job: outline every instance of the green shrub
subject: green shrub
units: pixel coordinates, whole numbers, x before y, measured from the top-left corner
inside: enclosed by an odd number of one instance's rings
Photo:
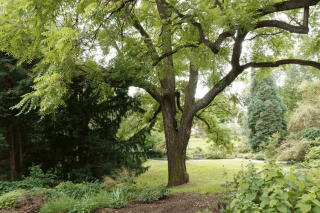
[[[55,190],[64,194],[70,197],[75,199],[90,195],[99,192],[102,188],[102,186],[98,180],[97,179],[94,183],[86,182],[78,184],[73,184],[73,183],[69,181],[61,183],[57,186],[56,185]]]
[[[320,137],[320,128],[312,127],[310,128],[309,128],[303,131],[302,136],[302,138],[305,138],[309,140],[315,140],[315,139]]]
[[[232,153],[225,148],[225,147],[217,145],[210,145],[207,149],[204,154],[205,159],[223,159],[227,158],[227,155]]]
[[[126,183],[131,184],[133,183],[136,176],[136,171],[134,170],[130,170],[124,167],[120,168],[122,169],[115,170],[111,176],[105,176],[103,179],[103,187],[107,189],[111,189],[117,185],[120,184]]]
[[[277,159],[283,161],[295,161],[299,162],[304,160],[305,159],[305,155],[307,154],[310,143],[306,140],[287,140],[282,143],[277,151]]]
[[[279,147],[279,141],[280,133],[274,133],[273,135],[269,137],[267,142],[263,142],[262,144],[263,152],[264,150],[264,155],[269,159],[274,158],[277,153],[277,149],[275,149]]]
[[[18,189],[6,193],[0,196],[0,210],[6,209],[13,206],[18,198],[21,197],[24,191],[25,190]]]
[[[48,187],[49,183],[53,183],[53,178],[55,178],[55,175],[50,172],[50,171],[45,174],[43,172],[40,167],[41,166],[34,166],[29,168],[30,172],[30,176],[20,181],[11,181],[13,182],[7,181],[0,181],[0,195],[18,189],[31,189],[35,187]]]
[[[236,194],[229,206],[230,207],[225,210],[220,211],[227,213],[253,212],[279,212],[288,213],[295,212],[299,213],[312,212],[320,212],[320,183],[319,179],[315,179],[307,173],[295,172],[294,168],[292,168],[290,173],[286,175],[273,160],[265,165],[259,173],[253,164],[249,164],[246,170],[242,170],[234,177],[234,184],[236,188]]]
[[[165,196],[169,193],[168,189],[163,185],[159,185],[156,190],[154,190],[148,187],[145,188],[142,192],[136,199],[138,201],[149,202],[157,200],[164,197]]]
[[[265,155],[261,153],[254,155],[254,157],[253,158],[257,160],[265,160]]]
[[[40,212],[43,213],[68,212],[76,212],[83,213],[92,211],[97,208],[105,207],[120,208],[125,205],[133,196],[131,188],[126,184],[120,185],[115,188],[110,192],[102,190],[97,192],[89,190],[89,191],[83,189],[86,184],[73,184],[70,182],[66,182],[66,184],[62,184],[58,189],[62,189],[59,196],[52,200],[52,202],[47,203],[41,207]],[[71,192],[72,189],[74,189],[79,192]],[[81,196],[79,195],[85,191],[88,191]],[[94,188],[93,186],[88,188]]]
[[[196,154],[202,154],[203,150],[201,147],[195,147],[193,151],[194,156]]]
[[[320,147],[312,147],[308,153],[306,154],[305,159],[307,161],[313,160],[320,159]]]

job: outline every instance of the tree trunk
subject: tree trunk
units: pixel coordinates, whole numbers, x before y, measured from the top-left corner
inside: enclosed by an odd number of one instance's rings
[[[182,141],[173,140],[171,141],[167,141],[167,149],[168,167],[168,183],[167,187],[169,187],[181,185],[186,183],[189,182],[189,176],[186,169],[186,147],[180,145],[184,145],[180,142]]]
[[[15,145],[14,130],[15,126],[12,126],[9,131],[9,137],[8,139],[10,147],[10,177],[10,181],[14,181],[15,180],[17,175],[16,173],[16,169],[15,152]]]
[[[22,150],[22,125],[20,124],[17,126],[12,126],[9,131],[9,136],[10,154],[10,180],[13,181],[16,179],[17,175],[22,175],[22,165],[23,161]]]
[[[188,128],[180,128],[178,133],[177,126],[177,122],[175,118],[176,113],[176,109],[175,105],[174,96],[169,96],[172,98],[164,98],[164,100],[168,100],[161,106],[162,110],[164,126],[165,135],[167,151],[168,165],[168,183],[167,187],[171,187],[181,185],[189,182],[189,176],[186,170],[186,150],[188,142],[190,135],[190,131],[184,131]],[[167,107],[171,105],[174,106]],[[191,130],[191,124],[190,127]]]

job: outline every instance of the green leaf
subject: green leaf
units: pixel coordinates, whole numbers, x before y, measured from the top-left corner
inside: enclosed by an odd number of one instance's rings
[[[315,205],[320,206],[320,202],[316,199],[312,199],[314,200],[311,200]]]
[[[277,208],[280,212],[287,213],[287,208],[285,204],[281,203],[280,205],[277,205]]]
[[[287,182],[288,186],[289,186],[294,189],[297,190],[299,189],[297,185],[291,180],[288,180]]]
[[[256,196],[256,193],[250,193],[246,195],[246,198],[250,200],[254,200]]]
[[[252,190],[260,190],[260,188],[256,185],[251,185],[250,188]]]
[[[305,212],[309,212],[311,209],[311,205],[302,203],[300,203],[296,206],[299,207],[302,212],[304,213]]]
[[[270,206],[271,207],[272,207],[277,204],[278,201],[274,199],[272,200],[271,200],[269,204]]]

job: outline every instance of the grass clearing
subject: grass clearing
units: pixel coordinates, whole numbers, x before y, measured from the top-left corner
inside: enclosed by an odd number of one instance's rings
[[[221,185],[227,181],[233,181],[233,175],[237,173],[240,169],[244,167],[250,163],[249,161],[227,160],[223,160],[209,160],[195,161],[193,160],[187,161],[187,169],[190,179],[189,183],[178,187],[170,188],[170,192],[173,193],[191,192],[200,193],[215,193],[223,191]],[[168,173],[167,168],[167,160],[148,160],[143,166],[150,166],[149,170],[145,173],[140,176],[135,180],[137,183],[150,185],[151,187],[155,187],[161,184],[167,184]],[[260,162],[255,163],[256,167],[260,170],[264,164]],[[290,166],[281,164],[281,167],[286,170],[289,170]]]

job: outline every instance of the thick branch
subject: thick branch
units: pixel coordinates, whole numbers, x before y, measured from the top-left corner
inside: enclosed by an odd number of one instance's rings
[[[237,37],[235,38],[235,42],[231,61],[232,69],[229,73],[214,86],[209,92],[192,107],[193,114],[196,114],[196,112],[210,104],[216,96],[217,95],[221,92],[234,81],[237,76],[242,73],[243,69],[242,71],[239,62],[242,50],[242,44],[244,40],[247,33],[242,34],[238,33]]]
[[[173,50],[169,52],[164,53],[164,54],[159,57],[153,62],[152,66],[156,66],[159,62],[160,64],[160,61],[166,57],[167,57],[174,54],[180,50],[185,48],[192,47],[197,47],[200,45],[198,44],[188,44],[186,45],[182,45],[177,47]]]
[[[262,34],[258,34],[248,39],[244,39],[247,40],[253,40],[258,37],[261,36],[273,36],[283,33],[281,32],[275,32],[277,33],[272,33],[268,34],[268,33],[263,34],[262,32]]]
[[[231,62],[231,66],[232,64],[233,69],[235,69],[240,66],[240,64],[239,62],[242,51],[242,44],[244,40],[247,33],[241,34],[238,32],[238,34],[236,38],[235,39],[235,43],[233,48],[233,52]]]
[[[297,26],[291,25],[283,21],[273,20],[265,20],[257,23],[255,27],[255,29],[267,27],[276,27],[287,31],[293,33],[304,34],[308,34],[309,30],[308,26],[309,12],[309,7],[305,7],[307,8],[304,8],[304,18],[303,25],[301,26]]]
[[[283,59],[285,60],[281,60],[273,62],[254,62],[248,63],[242,66],[241,65],[241,69],[254,68],[271,67],[277,67],[281,65],[290,64],[296,64],[301,65],[314,67],[318,69],[320,69],[320,63],[318,62],[305,60],[295,59]]]
[[[199,36],[199,42],[204,44],[211,49],[212,52],[216,54],[219,53],[220,46],[224,40],[228,37],[232,36],[233,34],[229,32],[224,32],[220,34],[218,38],[214,43],[207,39],[205,37],[201,23],[196,22],[193,18],[188,17],[180,12],[173,6],[168,3],[164,0],[162,0],[163,4],[164,4],[175,12],[179,18],[184,19],[190,19],[191,24],[198,28]]]
[[[273,6],[275,8],[272,10],[263,8],[258,10],[259,16],[259,17],[276,12],[286,11],[290,10],[303,8],[317,5],[320,0],[290,0],[292,1],[288,1],[277,3]]]
[[[191,61],[189,67],[189,81],[187,87],[186,85],[185,98],[184,112],[188,111],[192,104],[194,104],[195,100],[195,97],[198,80],[199,70],[195,68]]]
[[[159,106],[157,110],[154,114],[152,118],[149,119],[149,122],[153,121],[156,117],[161,111],[161,106]]]
[[[133,21],[133,26],[139,31],[140,35],[144,37],[144,42],[150,50],[152,54],[153,59],[156,61],[157,61],[159,57],[156,52],[154,45],[153,45],[151,37],[149,35],[142,26],[138,20],[136,16],[134,16],[131,12],[131,17]]]
[[[176,93],[177,105],[178,109],[183,113],[184,112],[181,106],[180,101],[180,92],[176,92],[175,95]],[[207,121],[196,114],[195,117],[204,122],[208,127],[209,130],[210,128],[210,126],[208,122]],[[186,108],[185,106],[184,108]]]

